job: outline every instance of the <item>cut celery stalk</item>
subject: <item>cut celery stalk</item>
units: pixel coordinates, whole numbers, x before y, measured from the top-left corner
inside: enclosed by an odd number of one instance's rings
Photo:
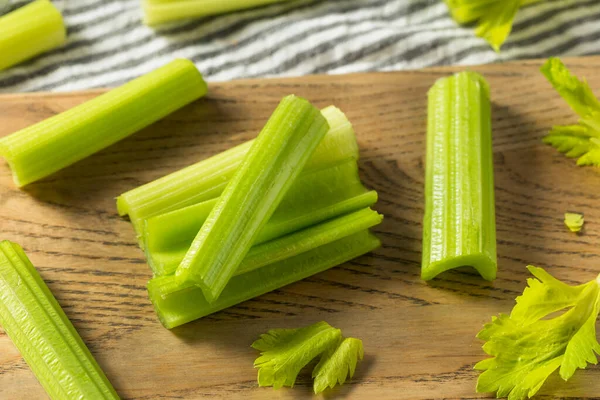
[[[494,280],[497,272],[492,142],[491,133],[491,116],[488,84],[480,75],[470,72],[463,72],[450,77],[438,80],[429,92],[425,197],[425,213],[423,231],[422,279],[429,280],[446,270],[462,266],[472,266],[487,280]]]
[[[216,300],[253,244],[257,234],[265,225],[329,129],[327,122],[318,109],[304,99],[291,95],[283,98],[252,146],[241,164],[219,198],[176,271],[176,279],[183,285],[191,283],[200,287],[209,303]]]
[[[117,208],[121,216],[129,215],[131,221],[138,236],[142,234],[144,222],[148,218],[219,197],[229,181],[238,168],[254,141],[252,140],[183,169],[124,193],[117,198]],[[337,164],[341,161],[351,158],[358,159],[358,147],[354,131],[351,124],[343,113],[335,107],[331,106],[322,110],[323,116],[327,119],[330,129],[305,167],[305,171],[322,168]]]
[[[358,177],[358,166],[355,160],[350,159],[339,165],[303,174],[292,186],[269,221],[257,236],[254,245],[262,243],[334,217],[373,205],[377,200],[377,192],[368,192]],[[148,263],[156,275],[165,275],[172,274],[183,259],[198,232],[218,199],[214,199],[151,218],[146,221],[143,235]]]
[[[290,0],[143,0],[142,5],[144,15],[143,22],[150,26],[183,19],[197,18],[246,9]]]
[[[153,279],[148,286],[149,294],[161,322],[168,330],[186,323],[224,309],[282,287],[346,262],[372,251],[380,246],[380,241],[368,231],[364,230],[336,241],[287,259],[269,265],[235,277],[229,283],[219,298],[213,303],[207,302],[199,288],[176,292],[164,298],[156,292],[156,288],[165,277]]]
[[[22,62],[42,53],[63,45],[66,40],[66,31],[60,11],[49,0],[37,0],[0,17],[0,71]],[[0,15],[3,9],[0,4]]]
[[[383,216],[368,208],[364,209],[321,223],[259,245],[252,247],[234,274],[241,275],[257,269],[298,255],[372,227],[381,223]],[[153,284],[155,294],[165,297],[175,292],[193,287],[193,285],[181,286],[173,275],[155,278],[158,283]]]
[[[53,117],[0,139],[0,155],[6,159],[12,169],[15,183],[20,187],[49,175],[86,157],[122,139],[160,119],[174,111],[206,94],[207,87],[201,75],[191,61],[180,59],[172,62],[150,73]]]
[[[0,323],[48,394],[51,399],[118,399],[117,394],[54,297],[19,245],[3,240],[0,244]]]

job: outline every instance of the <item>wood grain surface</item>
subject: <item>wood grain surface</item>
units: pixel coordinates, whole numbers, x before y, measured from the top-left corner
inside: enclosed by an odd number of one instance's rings
[[[323,319],[365,342],[366,358],[349,384],[326,394],[326,398],[379,399],[465,399],[490,397],[473,392],[477,375],[472,366],[485,356],[475,335],[494,313],[509,311],[528,278],[526,264],[540,265],[567,282],[579,283],[593,279],[600,271],[600,169],[580,167],[540,141],[552,125],[573,123],[577,118],[538,72],[541,60],[471,68],[487,76],[492,87],[499,268],[498,280],[486,283],[469,269],[448,272],[428,284],[419,280],[426,117],[426,92],[437,78],[459,68],[444,68],[405,72],[230,82],[210,85],[210,95],[129,138],[22,191],[14,187],[8,167],[0,163],[0,230],[2,238],[21,243],[123,399],[286,399],[311,398],[310,370],[301,374],[297,387],[275,391],[257,386],[252,363],[257,354],[249,346],[258,335],[272,328],[297,327]],[[144,289],[151,274],[135,241],[131,225],[117,216],[114,198],[121,193],[254,137],[282,96],[292,93],[303,96],[320,106],[334,104],[343,109],[354,124],[361,149],[361,173],[367,185],[381,194],[376,208],[387,217],[376,230],[384,245],[378,252],[171,331],[161,328]],[[0,96],[0,137],[88,100],[102,91],[59,94],[20,94]],[[0,399],[44,399],[44,392],[6,335],[0,332]],[[566,384],[554,375],[538,398],[600,398],[600,367],[589,367]],[[566,59],[573,72],[586,77],[600,95],[600,58]],[[582,235],[571,234],[563,225],[563,213],[568,210],[585,213],[586,225]]]

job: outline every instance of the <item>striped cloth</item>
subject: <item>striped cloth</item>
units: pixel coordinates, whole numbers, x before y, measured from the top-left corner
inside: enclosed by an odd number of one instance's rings
[[[472,27],[459,27],[452,21],[442,0],[296,0],[232,14],[173,24],[154,30],[140,23],[140,0],[56,0],[57,5],[62,11],[68,27],[68,43],[63,47],[0,73],[0,92],[47,91],[62,91],[115,86],[154,69],[177,57],[192,59],[208,80],[221,81],[242,78],[410,69],[446,64],[473,64],[556,55],[577,55],[600,54],[600,0],[548,0],[526,7],[519,12],[513,32],[500,54],[496,54],[485,41],[474,36]],[[12,0],[10,7],[14,8],[27,2]]]

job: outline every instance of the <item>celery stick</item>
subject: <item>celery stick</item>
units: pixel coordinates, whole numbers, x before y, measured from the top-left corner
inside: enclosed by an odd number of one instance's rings
[[[66,31],[60,11],[48,0],[37,0],[12,12],[0,17],[0,71],[22,62],[42,53],[63,45],[66,40]],[[0,4],[0,14],[3,9]]]
[[[143,20],[146,25],[156,25],[172,21],[184,19],[197,18],[251,8],[290,0],[143,0],[142,5],[144,16]]]
[[[183,285],[190,283],[201,287],[205,296],[209,302],[216,300],[253,244],[257,234],[267,222],[329,129],[326,119],[322,116],[321,112],[304,99],[291,95],[282,100],[257,138],[238,169],[224,190],[176,271],[176,276],[179,283]]]
[[[19,350],[41,384],[52,399],[118,399],[117,394],[54,297],[19,245],[3,240],[0,244],[0,323],[7,334]]]
[[[493,164],[489,86],[483,77],[473,72],[464,72],[437,81],[429,93],[425,197],[426,201],[423,234],[422,279],[429,280],[446,270],[462,266],[472,266],[487,280],[494,280],[497,272],[494,197]]]
[[[0,139],[0,153],[8,162],[13,172],[15,183],[20,187],[49,175],[90,155],[122,139],[160,119],[174,111],[206,94],[207,86],[193,63],[188,60],[180,59],[87,102],[46,120]]]
[[[156,287],[160,285],[160,280],[169,278],[163,277],[153,279],[148,286],[149,294],[161,322],[168,330],[173,328],[282,287],[346,262],[371,251],[380,246],[379,240],[366,230],[286,259],[235,277],[229,283],[219,298],[213,303],[207,302],[199,288],[176,292],[164,298],[156,292]]]
[[[368,192],[359,179],[357,161],[350,159],[339,165],[302,174],[292,186],[267,224],[259,233],[253,245],[262,243],[325,220],[372,205],[378,200],[376,192]],[[183,259],[197,234],[218,199],[208,201],[147,219],[143,235],[148,263],[156,275],[172,274]]]
[[[360,210],[304,229],[252,247],[236,271],[235,276],[243,274],[257,269],[295,256],[351,235],[379,224],[382,220],[383,216],[368,208]],[[155,278],[158,283],[154,285],[155,294],[165,297],[174,292],[190,288],[194,285],[187,285],[183,286],[178,283],[174,275],[159,278]]]
[[[124,193],[117,198],[117,208],[121,216],[129,215],[138,236],[142,235],[144,220],[151,217],[216,198],[221,195],[225,187],[241,163],[254,141],[252,140],[183,169]],[[358,159],[358,147],[352,126],[344,114],[333,105],[322,110],[323,116],[327,119],[330,129],[305,167],[305,171],[331,166],[349,158]]]

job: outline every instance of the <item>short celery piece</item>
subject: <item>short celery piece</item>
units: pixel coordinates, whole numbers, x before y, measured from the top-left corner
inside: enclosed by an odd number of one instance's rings
[[[20,352],[51,399],[119,399],[117,394],[54,297],[19,245],[3,240],[0,244],[0,323]]]
[[[358,166],[356,160],[350,159],[335,166],[302,174],[292,186],[273,215],[255,240],[254,246],[331,218],[373,205],[377,200],[377,192],[368,192],[361,182],[358,173]],[[146,220],[143,236],[148,263],[156,275],[165,275],[172,274],[183,259],[199,230],[208,216],[218,199],[208,201],[157,216]]]
[[[0,4],[0,71],[20,63],[45,52],[63,45],[66,41],[66,29],[60,11],[48,0],[37,0],[14,11],[2,16],[2,4]]]
[[[327,122],[318,109],[304,99],[291,95],[282,99],[216,203],[176,271],[177,280],[183,285],[191,283],[201,287],[207,300],[211,302],[216,300],[253,244],[257,234],[265,225],[329,129]]]
[[[194,288],[188,291],[179,291],[164,298],[155,292],[154,284],[159,284],[158,279],[152,280],[148,287],[150,297],[161,322],[168,330],[186,323],[224,309],[298,281],[346,262],[365,254],[379,247],[381,242],[368,231],[364,230],[344,238],[290,258],[269,265],[235,277],[231,280],[219,298],[213,303],[207,302],[199,288]]]
[[[142,6],[144,14],[143,22],[151,26],[183,19],[197,18],[241,10],[291,0],[142,0]]]
[[[576,233],[581,231],[583,227],[584,223],[584,217],[582,214],[576,213],[567,212],[565,215],[564,222],[568,229],[572,232]]]
[[[431,280],[443,271],[462,266],[472,266],[487,280],[494,280],[497,272],[493,166],[489,88],[487,82],[480,75],[470,72],[464,72],[438,80],[429,93],[425,195],[425,211],[423,234],[422,279]]]
[[[309,251],[372,227],[381,223],[383,216],[368,208],[367,208],[333,219],[289,234],[267,242],[253,246],[236,271],[235,275],[241,275],[263,267],[295,256]],[[154,278],[151,282],[154,294],[164,298],[177,291],[190,289],[194,285],[181,286],[173,275]]]
[[[128,215],[138,235],[142,235],[144,220],[162,214],[219,197],[254,142],[251,140],[233,148],[127,192],[117,198],[117,206],[120,216]],[[305,171],[318,169],[337,164],[341,161],[349,159],[359,159],[358,148],[353,127],[342,111],[332,105],[322,110],[323,116],[327,119],[330,129],[305,167]]]
[[[0,139],[0,155],[7,160],[12,170],[15,183],[20,187],[45,177],[119,141],[206,94],[207,87],[201,75],[190,60],[178,59],[156,70],[62,113]]]

